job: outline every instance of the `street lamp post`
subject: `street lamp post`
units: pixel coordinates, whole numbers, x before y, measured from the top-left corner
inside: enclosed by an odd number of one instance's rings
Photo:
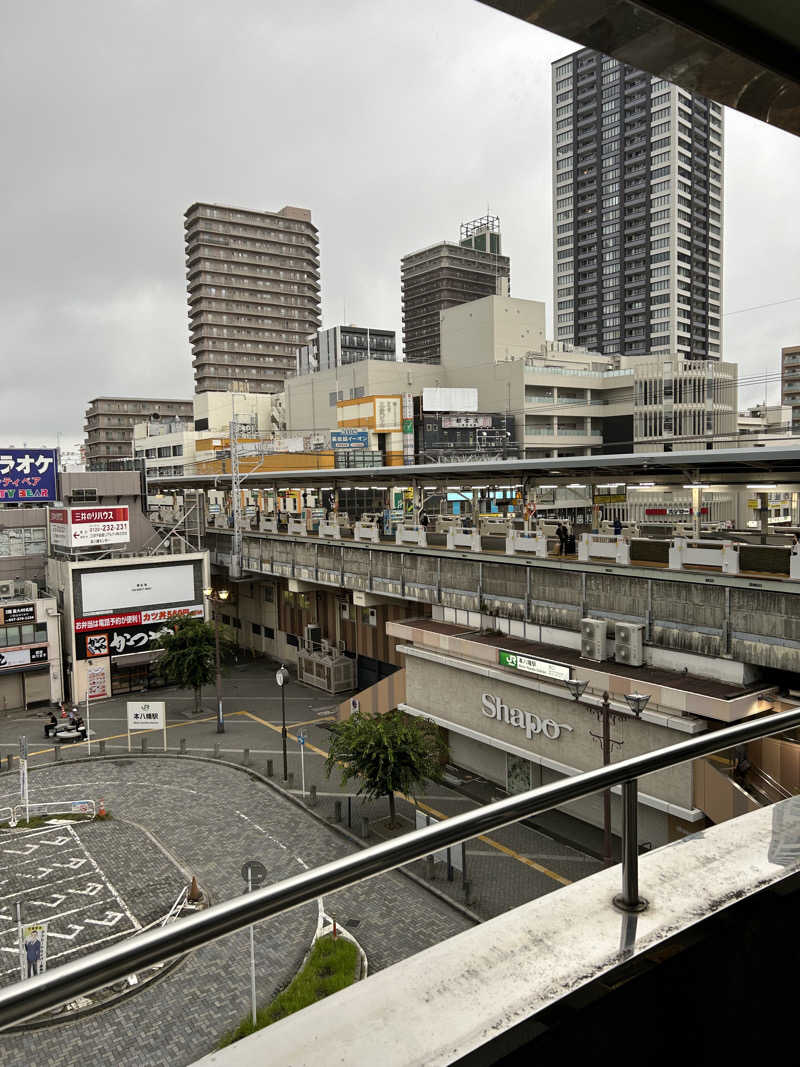
[[[219,631],[219,615],[212,609],[215,627],[215,654],[216,676],[217,718],[216,733],[225,733],[221,684],[221,673]],[[229,590],[221,589],[215,592],[212,588],[205,588],[204,595],[210,602],[224,602],[229,597]]]
[[[287,733],[285,709],[285,687],[288,682],[290,677],[289,673],[283,664],[276,673],[276,680],[281,692],[282,716],[282,742],[283,764],[283,780],[285,784],[288,780]]]
[[[600,736],[590,731],[591,736],[601,742],[603,767],[610,764],[612,745],[622,747],[623,741],[611,737],[611,724],[617,722],[620,716],[611,708],[609,693],[604,690],[599,708],[594,704],[587,704],[600,720],[602,728]],[[603,852],[603,861],[608,866],[612,865],[611,824],[611,790],[606,788],[603,792],[603,827],[604,831]],[[637,720],[649,701],[649,696],[635,693],[624,695],[625,699]],[[571,695],[578,702],[588,686],[588,682],[569,678],[565,683]]]

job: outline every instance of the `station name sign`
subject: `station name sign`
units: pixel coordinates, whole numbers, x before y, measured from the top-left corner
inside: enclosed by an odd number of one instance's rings
[[[550,718],[543,718],[533,713],[510,706],[503,702],[501,698],[489,692],[483,692],[482,697],[482,712],[486,716],[524,730],[528,741],[536,735],[541,734],[552,740],[559,740],[562,731],[573,732],[574,726],[557,722]]]
[[[499,665],[505,667],[533,674],[537,674],[563,681],[570,679],[570,666],[530,657],[516,653],[499,650]]]

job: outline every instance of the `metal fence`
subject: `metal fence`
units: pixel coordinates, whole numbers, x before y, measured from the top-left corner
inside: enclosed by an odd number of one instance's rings
[[[135,971],[169,959],[252,924],[287,911],[325,895],[399,867],[472,838],[619,784],[623,791],[623,841],[622,890],[613,903],[624,910],[640,910],[647,905],[638,894],[637,782],[640,777],[743,743],[800,727],[800,707],[725,728],[516,795],[359,851],[283,881],[224,902],[160,928],[147,931],[35,977],[0,990],[0,1027],[16,1023],[82,994],[92,992]]]

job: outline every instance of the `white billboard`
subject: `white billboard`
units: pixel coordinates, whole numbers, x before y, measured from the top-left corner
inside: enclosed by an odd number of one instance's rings
[[[422,411],[473,412],[478,412],[478,392],[476,388],[467,387],[455,388],[428,387],[423,389]]]
[[[87,571],[81,573],[82,616],[87,616],[109,613],[130,608],[148,608],[158,604],[180,605],[193,602],[195,598],[194,567],[189,563],[126,567],[102,571]]]

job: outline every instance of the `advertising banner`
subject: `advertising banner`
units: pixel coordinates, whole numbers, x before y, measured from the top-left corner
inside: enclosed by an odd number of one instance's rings
[[[337,431],[331,431],[331,448],[335,450],[339,449],[360,448],[367,448],[369,441],[369,435],[367,430],[349,429],[341,429]]]
[[[101,547],[106,545],[129,543],[130,536],[129,510],[127,506],[113,506],[111,507],[76,507],[53,509],[49,514],[51,543],[68,548],[82,548]]]
[[[36,616],[34,604],[13,604],[0,609],[0,625],[11,625],[21,623],[35,622]]]
[[[168,563],[160,565],[121,567],[105,571],[86,571],[81,573],[81,601],[84,616],[103,615],[132,608],[151,609],[153,604],[191,604],[195,602],[194,567],[191,563],[175,564]]]
[[[49,449],[19,449],[9,448],[0,451],[0,503],[44,501],[53,501],[58,499],[57,483],[57,450]]]
[[[104,631],[84,634],[76,638],[76,658],[80,660],[150,651],[158,637],[165,631],[169,631],[170,627],[160,624],[152,626],[133,626],[117,627]]]
[[[102,663],[89,663],[87,666],[87,679],[88,695],[90,700],[101,699],[109,696],[106,679],[106,666]]]
[[[20,964],[20,972],[22,980],[36,976],[45,972],[47,960],[47,921],[33,923],[23,924],[20,931],[19,958]]]
[[[193,605],[189,606],[173,607],[128,612],[118,614],[79,618],[75,620],[74,629],[77,634],[101,631],[116,627],[134,626],[142,624],[149,625],[166,622],[172,619],[188,617],[199,618],[204,618],[204,609],[202,605]]]
[[[24,666],[37,663],[46,663],[48,660],[48,651],[47,646],[38,646],[40,647],[11,650],[5,650],[0,653],[0,669],[12,667]]]

